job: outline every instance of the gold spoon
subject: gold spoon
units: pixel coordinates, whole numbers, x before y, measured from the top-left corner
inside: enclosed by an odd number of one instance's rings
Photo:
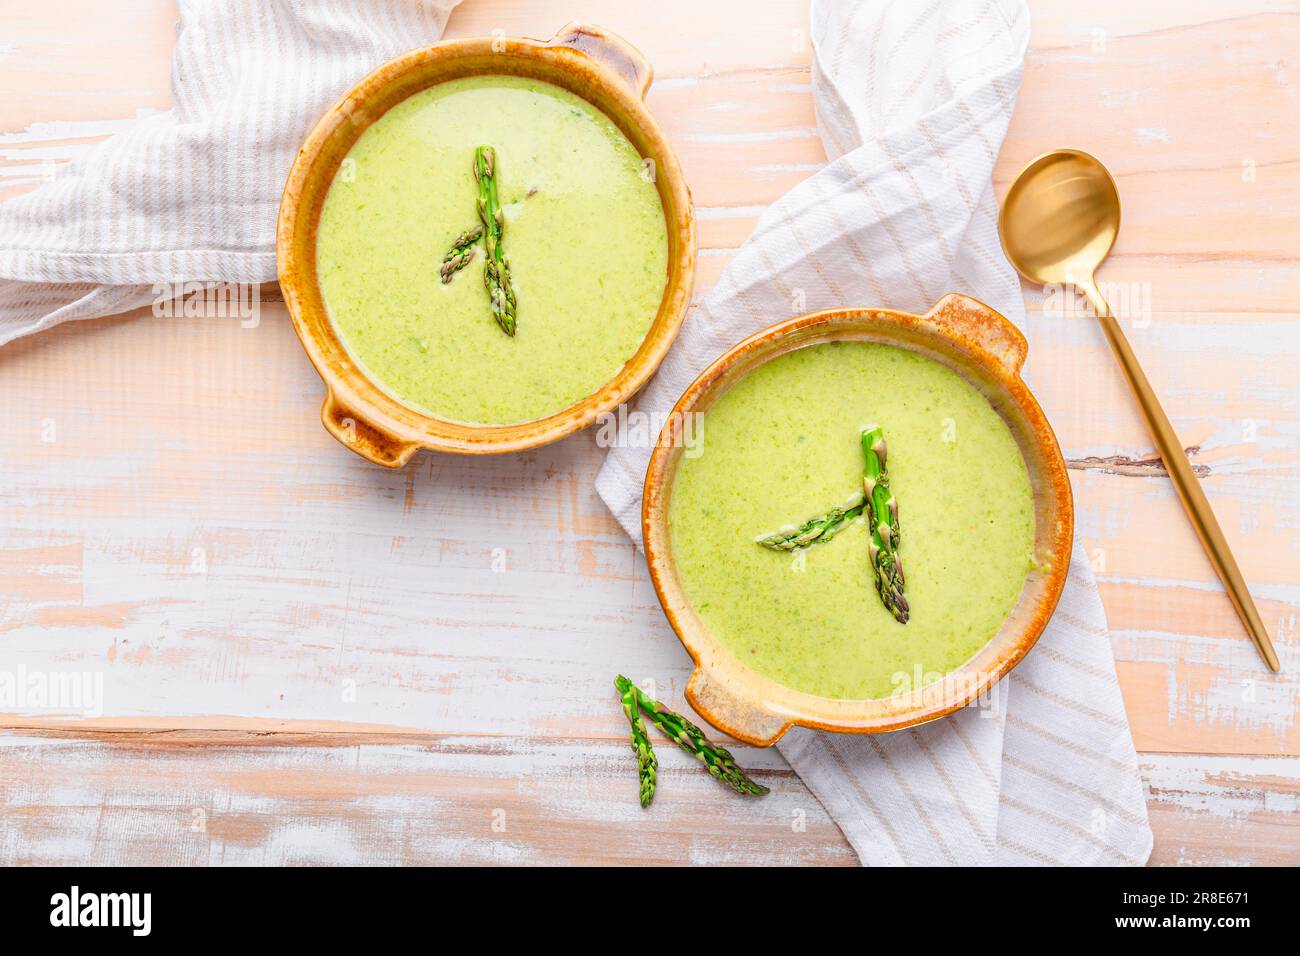
[[[1268,667],[1275,672],[1280,669],[1278,657],[1216,518],[1176,434],[1119,325],[1095,284],[1095,272],[1112,248],[1120,225],[1120,202],[1115,182],[1099,160],[1079,150],[1061,149],[1039,156],[1024,168],[1009,189],[1000,211],[999,232],[1008,259],[1028,281],[1043,284],[1074,284],[1091,303],[1142,412],[1179,497],[1210,560],[1223,583],[1233,605]]]

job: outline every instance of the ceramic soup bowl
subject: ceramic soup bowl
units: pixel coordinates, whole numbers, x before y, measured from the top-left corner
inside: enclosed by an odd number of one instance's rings
[[[549,443],[584,428],[634,394],[654,372],[674,340],[690,300],[696,257],[695,219],[691,198],[675,155],[643,101],[652,80],[652,67],[630,43],[590,25],[570,24],[549,40],[497,37],[448,40],[404,54],[367,75],[320,119],[300,150],[284,190],[277,229],[278,278],[298,337],[327,388],[321,418],[329,432],[361,456],[386,467],[401,467],[419,448],[470,454],[512,452]],[[507,75],[544,80],[582,97],[609,117],[653,169],[667,227],[669,273],[658,311],[639,347],[610,381],[577,403],[537,420],[512,424],[465,424],[438,418],[407,407],[365,376],[348,353],[326,311],[317,274],[316,236],[323,204],[338,167],[364,131],[389,109],[412,95],[444,81],[479,75]]]
[[[1047,419],[1019,376],[1028,348],[1021,333],[993,309],[969,297],[952,294],[923,315],[880,309],[856,308],[818,312],[782,322],[745,339],[710,365],[681,396],[652,456],[646,477],[643,504],[644,545],[651,577],[666,616],[696,664],[685,693],[693,708],[717,728],[743,741],[762,746],[773,744],[793,725],[851,733],[876,733],[895,730],[942,717],[982,697],[1025,656],[1045,627],[1061,595],[1069,565],[1073,528],[1073,501],[1065,463]],[[942,679],[879,699],[844,699],[821,697],[791,689],[751,669],[710,633],[685,595],[675,563],[668,516],[677,466],[683,452],[682,430],[686,414],[705,412],[729,387],[755,368],[794,349],[834,340],[876,342],[912,350],[953,370],[983,394],[1008,427],[1026,465],[1034,500],[1036,567],[1029,572],[1016,605],[995,635],[965,663]]]

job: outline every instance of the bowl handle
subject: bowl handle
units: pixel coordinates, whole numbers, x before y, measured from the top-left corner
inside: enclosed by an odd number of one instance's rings
[[[1013,374],[1019,374],[1027,356],[1028,346],[1023,334],[1002,315],[983,302],[962,294],[948,293],[923,317],[939,326],[959,341],[970,341],[988,352]]]
[[[565,25],[548,44],[554,46],[565,46],[583,53],[616,73],[638,98],[644,99],[653,79],[653,68],[641,52],[621,37],[592,24],[574,21]]]
[[[684,695],[692,707],[711,724],[733,737],[750,744],[762,747],[770,746],[780,739],[793,724],[790,720],[766,710],[754,702],[743,698],[732,690],[725,679],[698,666],[688,682]]]
[[[339,403],[331,388],[327,393],[322,409],[322,421],[327,431],[348,448],[375,464],[391,468],[398,468],[405,464],[418,449],[418,445],[401,441],[366,421]]]

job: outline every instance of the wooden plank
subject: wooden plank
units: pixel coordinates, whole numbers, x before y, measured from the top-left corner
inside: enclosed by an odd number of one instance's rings
[[[186,748],[0,738],[0,801],[5,805],[7,826],[0,831],[0,861],[7,865],[62,862],[189,865],[569,863],[602,864],[764,863],[773,865],[851,863],[856,859],[820,806],[772,750],[738,754],[774,792],[761,800],[741,800],[674,749],[661,754],[660,794],[649,812],[637,805],[634,762],[624,741],[467,736],[441,738],[426,746],[366,746]]]
[[[659,797],[648,812],[636,806],[633,760],[622,740],[456,736],[388,746],[330,743],[322,736],[316,746],[178,746],[0,737],[0,795],[9,825],[0,832],[0,864],[94,863],[119,865],[544,863],[635,864],[852,864],[856,858],[818,803],[772,752],[737,747],[738,758],[774,791],[766,799],[742,801],[676,751],[663,752]],[[1300,759],[1151,755],[1142,761],[1156,838],[1152,864],[1300,864]]]
[[[1149,795],[1148,809],[1155,840],[1150,865],[1245,865],[1300,866],[1300,761],[1295,758],[1260,758],[1147,755],[1140,764]]]

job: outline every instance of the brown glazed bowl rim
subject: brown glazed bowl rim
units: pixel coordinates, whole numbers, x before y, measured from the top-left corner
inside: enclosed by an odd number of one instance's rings
[[[330,433],[363,457],[387,467],[400,467],[420,448],[467,454],[511,453],[554,442],[589,425],[630,398],[653,374],[672,345],[689,306],[696,265],[695,215],[690,193],[671,145],[643,102],[654,72],[642,54],[623,39],[590,24],[571,23],[549,40],[494,36],[446,40],[402,54],[368,74],[321,117],[301,147],[285,184],[277,227],[278,278],[297,336],[327,388],[321,419]],[[563,87],[603,111],[653,165],[666,223],[669,246],[668,274],[659,310],[637,350],[608,382],[571,406],[534,421],[508,424],[465,424],[424,414],[398,401],[358,369],[326,314],[316,278],[315,243],[320,207],[337,170],[352,144],[370,124],[408,96],[447,80],[480,75],[530,76]]]
[[[1065,462],[1048,420],[1020,376],[1028,345],[1019,330],[988,305],[963,295],[949,294],[925,315],[883,309],[855,308],[826,310],[792,318],[750,335],[717,359],[696,378],[678,400],[653,451],[645,480],[642,514],[643,541],[652,583],[668,620],[695,664],[685,695],[697,712],[712,725],[736,738],[762,747],[772,744],[793,726],[849,733],[881,733],[938,719],[985,696],[1032,648],[1053,614],[1067,579],[1073,535],[1073,498]],[[671,484],[680,457],[684,415],[705,410],[730,386],[758,366],[798,347],[845,339],[903,346],[949,366],[982,392],[1011,429],[1028,467],[1035,498],[1035,556],[1039,566],[1030,572],[1017,605],[996,636],[947,678],[886,699],[856,700],[825,698],[795,690],[751,670],[711,635],[688,601],[674,565],[668,521]]]

